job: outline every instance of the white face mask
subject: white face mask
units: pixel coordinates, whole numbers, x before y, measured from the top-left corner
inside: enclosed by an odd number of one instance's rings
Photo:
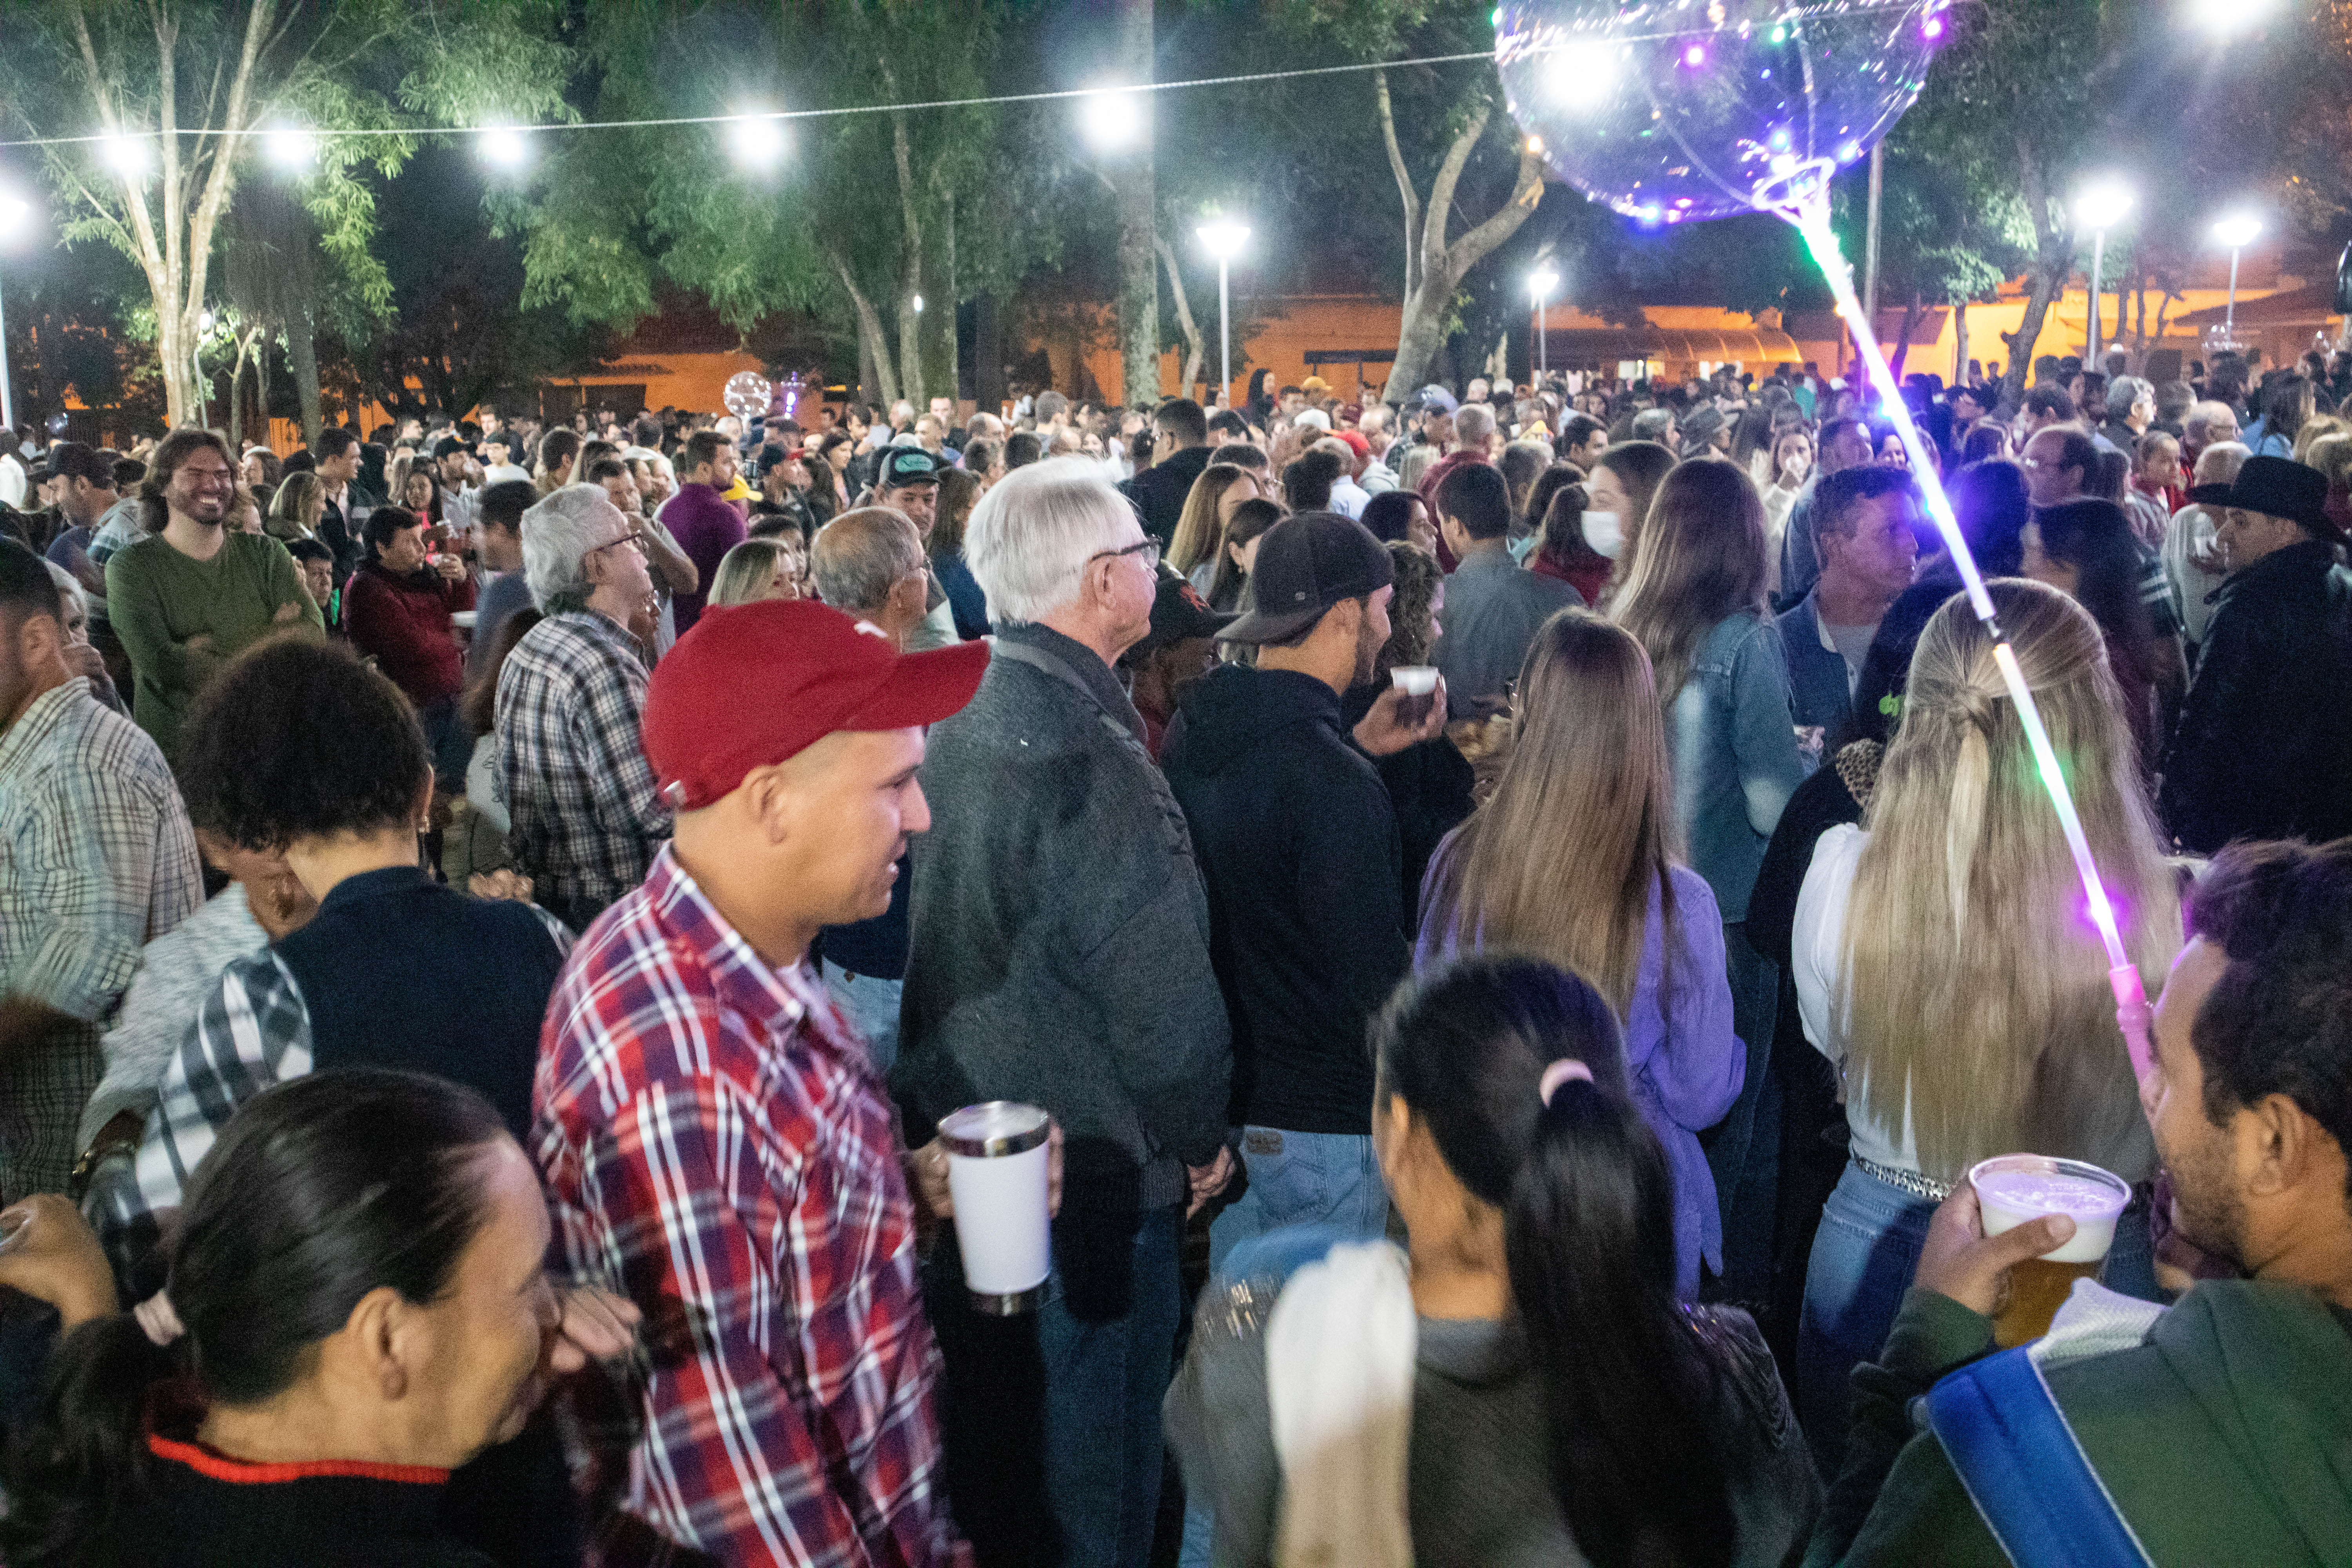
[[[1588,510],[1581,514],[1580,528],[1585,542],[1598,555],[1612,561],[1618,558],[1625,541],[1617,512]]]

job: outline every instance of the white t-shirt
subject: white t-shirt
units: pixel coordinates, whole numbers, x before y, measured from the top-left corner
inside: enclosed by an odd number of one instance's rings
[[[1818,841],[1797,904],[1792,934],[1792,971],[1805,1037],[1845,1075],[1835,1022],[1847,993],[1843,974],[1846,916],[1862,854],[1870,836],[1857,826],[1843,825],[1830,828]],[[1902,1126],[1893,1127],[1874,1121],[1867,1109],[1866,1080],[1858,1073],[1845,1082],[1845,1107],[1853,1154],[1881,1165],[1912,1173],[1919,1170],[1907,1093]]]

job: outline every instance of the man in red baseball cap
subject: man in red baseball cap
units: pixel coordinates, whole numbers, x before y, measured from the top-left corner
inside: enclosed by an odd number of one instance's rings
[[[534,1145],[573,1273],[628,1294],[645,1313],[654,1375],[631,1389],[642,1434],[627,1455],[621,1538],[605,1543],[604,1562],[659,1561],[671,1543],[732,1563],[873,1561],[927,1565],[965,1561],[944,1495],[933,1387],[940,1358],[919,1301],[915,1218],[891,1109],[863,1046],[833,1006],[807,956],[818,929],[881,914],[908,839],[930,825],[918,774],[929,726],[970,701],[990,657],[985,642],[908,656],[836,611],[809,601],[764,601],[708,612],[654,670],[644,708],[643,743],[677,827],[642,886],[612,906],[574,949],[551,1001],[534,1091]]]

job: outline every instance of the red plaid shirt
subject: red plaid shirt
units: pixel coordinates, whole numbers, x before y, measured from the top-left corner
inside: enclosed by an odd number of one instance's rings
[[[630,1390],[642,1429],[627,1452],[624,1510],[663,1537],[732,1563],[927,1567],[965,1562],[945,1500],[933,1394],[940,1360],[918,1296],[915,1217],[901,1170],[893,1114],[860,1045],[805,965],[773,969],[721,917],[665,847],[644,884],[607,910],[573,951],[550,1004],[534,1092],[536,1152],[573,1275],[627,1293],[645,1313],[644,1348]]]

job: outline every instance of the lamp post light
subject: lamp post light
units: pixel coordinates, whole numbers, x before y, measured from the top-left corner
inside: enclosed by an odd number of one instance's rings
[[[2074,211],[2078,222],[2093,229],[2095,238],[2093,265],[2089,279],[2089,330],[2086,368],[2097,369],[2101,334],[2101,284],[2106,231],[2126,216],[2136,200],[2133,191],[2119,182],[2109,178],[2091,185],[2075,199]]]
[[[1226,406],[1231,406],[1230,335],[1229,327],[1229,269],[1231,262],[1247,242],[1251,231],[1247,226],[1230,219],[1219,218],[1199,226],[1195,234],[1218,262],[1219,273],[1221,384]]]
[[[2211,231],[2214,238],[2230,248],[2231,256],[2223,337],[2231,349],[2236,346],[2234,332],[2234,307],[2242,250],[2260,236],[2263,226],[2259,218],[2250,214],[2241,214],[2226,217],[2216,223]]]
[[[1530,275],[1528,281],[1537,313],[1537,371],[1538,390],[1548,374],[1548,353],[1546,314],[1549,298],[1560,282],[1558,274],[1549,266],[1542,266]]]
[[[31,231],[35,219],[33,207],[26,198],[10,190],[0,188],[0,249],[11,248]],[[13,450],[16,444],[11,384],[8,371],[4,310],[0,311],[0,442],[5,442],[5,448]]]

